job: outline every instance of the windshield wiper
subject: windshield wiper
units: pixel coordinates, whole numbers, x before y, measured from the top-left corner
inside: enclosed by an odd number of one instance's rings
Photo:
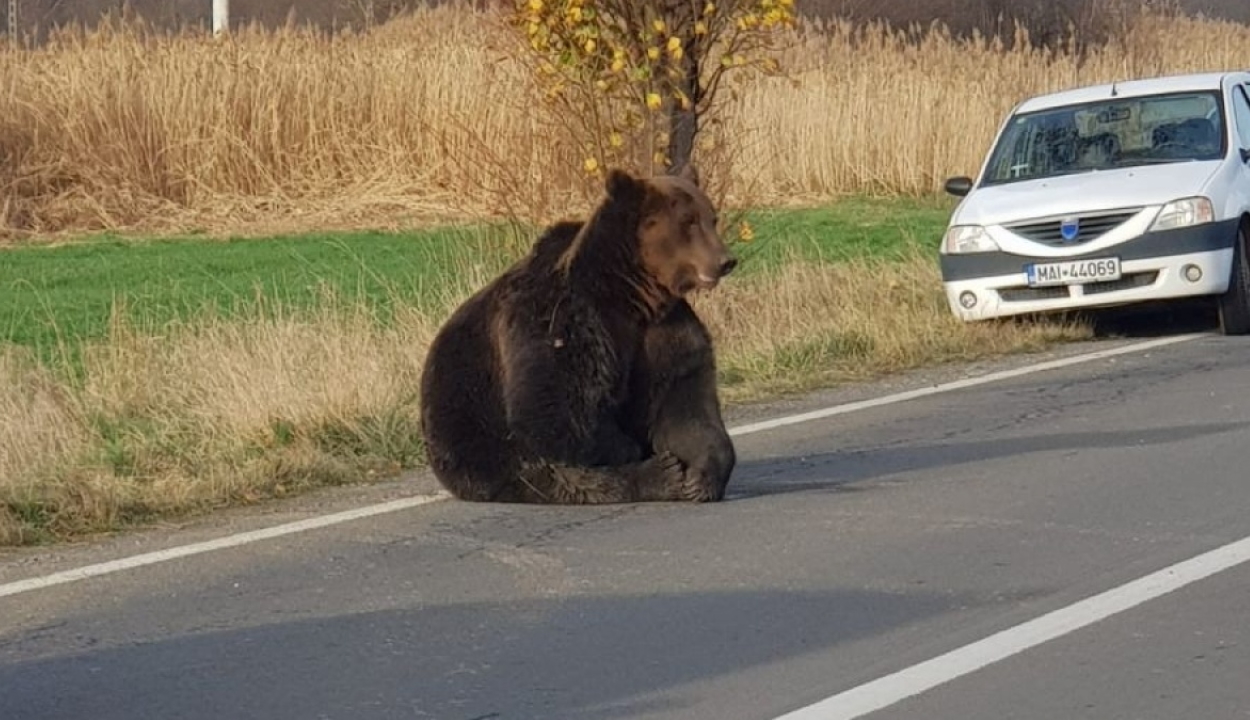
[[[1166,164],[1180,162],[1186,162],[1197,161],[1194,158],[1177,157],[1179,158],[1140,158],[1117,164],[1107,169],[1130,167],[1140,165],[1145,165]]]

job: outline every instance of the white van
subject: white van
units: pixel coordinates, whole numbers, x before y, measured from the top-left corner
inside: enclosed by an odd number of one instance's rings
[[[977,178],[956,177],[946,180],[946,191],[963,198],[953,213],[939,251],[943,282],[951,310],[963,321],[1208,295],[1217,305],[1224,334],[1250,333],[1250,271],[1246,243],[1250,225],[1250,72],[1225,72],[1162,77],[1086,87],[1030,98],[1013,109],[1001,126]]]

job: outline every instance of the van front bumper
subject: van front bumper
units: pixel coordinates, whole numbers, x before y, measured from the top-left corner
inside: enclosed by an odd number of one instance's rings
[[[1093,251],[1058,257],[1039,257],[998,251],[961,255],[940,255],[941,271],[946,294],[952,312],[962,320],[969,321],[1014,315],[1117,305],[1156,300],[1225,293],[1228,284],[1239,218],[1184,228],[1147,233],[1127,241]],[[1121,262],[1121,278],[1112,281],[1042,287],[1029,287],[1025,269],[1027,264],[1099,258],[1118,257]],[[1192,264],[1201,273],[1197,281],[1186,278],[1184,270]],[[969,299],[968,292],[976,300],[967,307],[961,300]]]

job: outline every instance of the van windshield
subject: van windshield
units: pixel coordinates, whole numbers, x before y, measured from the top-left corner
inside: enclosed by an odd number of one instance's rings
[[[1226,141],[1219,94],[1215,92],[1189,92],[1100,101],[1017,115],[1010,120],[993,151],[982,184],[989,185],[1146,164],[1218,159],[1225,154]]]

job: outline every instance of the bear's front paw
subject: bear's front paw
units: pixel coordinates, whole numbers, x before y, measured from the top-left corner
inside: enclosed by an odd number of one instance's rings
[[[665,486],[676,488],[683,485],[686,475],[686,468],[683,462],[672,452],[666,450],[658,453],[649,460]]]
[[[634,478],[636,497],[639,501],[677,501],[683,499],[683,485],[685,477],[685,465],[677,456],[668,451],[661,451],[636,466],[638,471]]]
[[[691,467],[684,474],[681,490],[683,500],[693,502],[709,502],[721,500],[723,494],[720,488],[710,480],[707,473],[703,468]]]

